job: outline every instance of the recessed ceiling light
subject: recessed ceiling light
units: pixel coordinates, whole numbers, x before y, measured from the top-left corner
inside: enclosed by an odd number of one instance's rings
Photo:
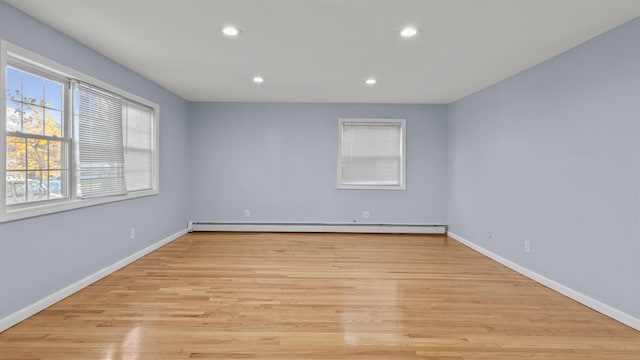
[[[257,76],[253,78],[253,82],[257,83],[259,84],[264,82],[264,78],[260,76]]]
[[[222,33],[227,36],[233,37],[238,35],[240,31],[235,27],[231,26],[227,26],[222,29]]]
[[[377,82],[378,81],[374,78],[369,78],[365,80],[365,84],[366,84],[371,86],[376,84]]]
[[[416,28],[412,27],[406,27],[401,30],[400,35],[403,37],[412,37],[416,35],[418,31],[417,30]]]

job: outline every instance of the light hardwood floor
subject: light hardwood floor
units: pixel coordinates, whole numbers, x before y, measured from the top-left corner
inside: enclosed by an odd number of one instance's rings
[[[336,234],[192,233],[179,239],[0,334],[0,359],[408,359],[640,359],[640,333],[533,282],[444,236]]]

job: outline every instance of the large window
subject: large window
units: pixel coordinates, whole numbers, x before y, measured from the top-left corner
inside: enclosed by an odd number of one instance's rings
[[[0,201],[0,221],[4,221],[158,193],[157,121],[158,113],[157,105],[32,53],[2,40],[1,47],[2,80],[0,86],[4,94],[0,103],[4,107],[0,140],[5,166],[0,178],[0,189],[5,189],[4,201]]]
[[[339,119],[339,142],[337,174],[337,188],[342,189],[380,189],[405,190],[405,133],[406,121],[402,119]]]

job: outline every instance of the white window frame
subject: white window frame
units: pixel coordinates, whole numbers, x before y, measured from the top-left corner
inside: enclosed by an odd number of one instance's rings
[[[338,122],[338,141],[337,164],[337,189],[372,190],[406,190],[406,119],[388,119],[366,118],[340,118]],[[344,184],[342,178],[342,150],[344,125],[349,123],[372,124],[376,124],[401,125],[401,157],[400,184],[396,185],[372,184]]]
[[[2,190],[0,202],[0,223],[10,221],[113,202],[159,194],[159,105],[148,100],[51,60],[7,41],[0,39],[0,99],[0,163],[2,167],[0,171],[0,186]],[[10,61],[23,64],[28,67],[33,67],[60,77],[79,80],[119,95],[153,109],[152,140],[153,157],[152,162],[152,188],[147,190],[133,191],[125,195],[86,199],[77,198],[75,191],[70,191],[68,199],[47,201],[21,204],[17,206],[7,206],[6,200],[6,81],[6,68]],[[72,137],[72,144],[67,153],[69,157],[69,175],[70,189],[75,189],[76,183],[76,174],[74,160],[75,143],[79,140]],[[67,127],[74,122],[69,119],[72,114],[66,114],[67,119],[63,119]],[[65,109],[70,110],[73,106],[68,105]],[[71,97],[67,93],[67,102]]]

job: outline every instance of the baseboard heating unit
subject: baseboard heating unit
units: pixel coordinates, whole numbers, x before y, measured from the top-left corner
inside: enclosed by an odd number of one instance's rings
[[[189,223],[189,232],[206,231],[237,232],[285,232],[332,233],[385,233],[428,234],[446,234],[447,230],[447,225],[407,224],[375,224],[353,223],[251,223],[229,222],[203,222],[195,221]]]

